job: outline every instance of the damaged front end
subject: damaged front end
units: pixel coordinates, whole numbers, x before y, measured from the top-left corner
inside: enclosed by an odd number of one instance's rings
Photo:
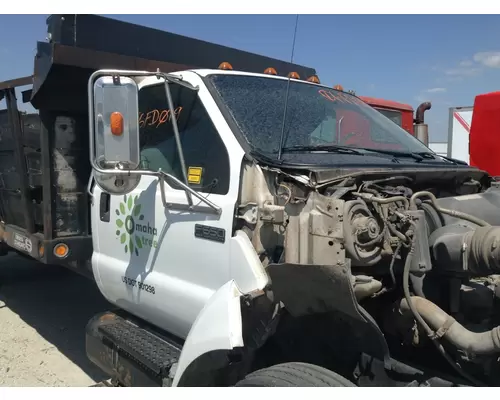
[[[309,352],[328,347],[337,352],[356,348],[350,354],[358,359],[348,378],[361,381],[369,372],[360,372],[359,360],[367,355],[381,362],[385,374],[404,365],[410,377],[429,375],[456,384],[476,385],[496,383],[498,347],[497,286],[497,245],[500,241],[500,229],[489,225],[500,224],[500,213],[491,211],[500,209],[500,190],[489,182],[486,173],[472,168],[439,168],[399,169],[396,176],[391,170],[300,171],[249,163],[244,165],[236,228],[247,234],[272,280],[273,293],[283,304],[291,320],[300,321],[298,331],[307,332],[308,340],[320,342],[319,337],[330,342],[326,347],[308,345]],[[320,327],[312,332],[303,324],[314,325],[313,320],[321,320]],[[323,363],[345,361],[346,357],[331,356]]]

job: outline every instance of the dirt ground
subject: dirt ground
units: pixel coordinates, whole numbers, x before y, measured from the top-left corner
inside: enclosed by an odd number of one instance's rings
[[[107,378],[87,358],[85,352],[85,326],[89,319],[98,312],[108,310],[110,306],[103,298],[93,282],[61,267],[51,267],[36,263],[13,254],[0,258],[0,386],[88,386]]]

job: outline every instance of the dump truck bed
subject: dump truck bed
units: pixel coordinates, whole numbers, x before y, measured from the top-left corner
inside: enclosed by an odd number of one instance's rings
[[[223,62],[229,62],[234,69],[251,72],[261,72],[272,66],[283,76],[295,70],[302,78],[317,74],[314,69],[158,30],[94,15],[51,15],[47,20],[49,42],[38,42],[33,75],[0,83],[0,99],[5,98],[8,108],[0,111],[0,238],[3,250],[12,249],[46,263],[62,264],[88,273],[92,251],[92,245],[89,210],[90,199],[87,188],[91,171],[89,156],[87,84],[89,77],[95,70],[109,68],[170,72],[196,68],[216,68]],[[54,249],[59,242],[69,246],[69,254],[63,260],[55,256]],[[19,113],[18,102],[31,103],[38,113]],[[28,85],[32,88],[19,93],[18,88]]]

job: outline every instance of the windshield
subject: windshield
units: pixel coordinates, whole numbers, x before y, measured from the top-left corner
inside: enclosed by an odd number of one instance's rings
[[[247,141],[254,150],[276,157],[280,146],[280,138],[284,126],[284,135],[283,148],[290,148],[304,146],[339,145],[357,148],[426,153],[432,151],[392,121],[356,97],[347,93],[304,82],[262,77],[225,74],[215,74],[208,77]],[[288,84],[289,89],[285,121],[283,125],[286,93]]]
[[[392,110],[377,108],[375,107],[376,110],[391,120],[399,126],[402,126],[402,115],[401,111]]]

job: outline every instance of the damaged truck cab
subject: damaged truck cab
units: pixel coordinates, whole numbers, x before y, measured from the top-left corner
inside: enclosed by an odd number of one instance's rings
[[[266,386],[277,372],[283,374],[273,385],[288,385],[286,373],[293,371],[292,385],[363,386],[381,382],[418,385],[491,384],[496,375],[477,371],[488,366],[500,350],[499,328],[495,326],[497,250],[499,192],[486,173],[450,159],[442,158],[354,95],[295,78],[228,70],[226,62],[220,70],[191,70],[173,73],[108,70],[96,71],[89,80],[89,107],[93,177],[92,194],[93,272],[102,294],[123,311],[99,315],[88,326],[89,357],[122,384],[139,383],[139,365],[146,365],[147,375],[166,385],[211,385]],[[471,299],[481,297],[474,305],[489,317],[482,320],[484,333],[474,333],[470,325],[477,315]],[[350,132],[339,136],[339,122]]]
[[[109,375],[116,386],[491,386],[499,385],[500,321],[499,257],[500,187],[486,172],[432,152],[423,143],[356,96],[321,84],[313,69],[163,32],[91,15],[54,15],[49,18],[49,42],[38,42],[34,77],[0,84],[0,92],[7,95],[9,129],[4,132],[0,110],[1,246],[49,264],[61,264],[94,278],[102,295],[117,308],[94,316],[86,327],[86,348],[89,359]],[[14,87],[33,83],[23,96],[40,114],[18,116]],[[133,36],[142,46],[131,45],[122,39]]]

